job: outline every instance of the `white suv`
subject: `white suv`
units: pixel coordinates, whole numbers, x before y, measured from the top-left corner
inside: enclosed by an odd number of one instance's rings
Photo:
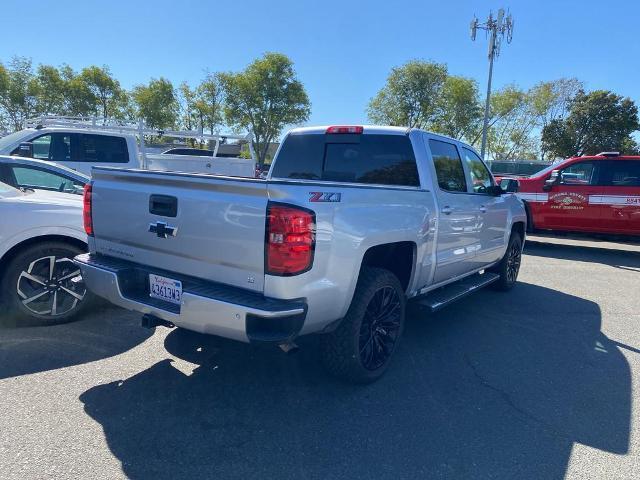
[[[70,320],[87,304],[88,298],[79,270],[72,261],[74,256],[86,250],[86,235],[82,228],[82,196],[73,194],[42,190],[17,189],[0,182],[0,214],[2,221],[0,232],[0,295],[3,305],[3,311],[10,324],[18,323],[41,324],[59,323]]]

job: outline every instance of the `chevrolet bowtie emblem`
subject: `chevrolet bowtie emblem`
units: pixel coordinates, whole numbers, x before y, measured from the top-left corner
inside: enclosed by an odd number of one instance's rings
[[[164,222],[158,222],[150,224],[148,231],[156,234],[158,238],[162,238],[175,237],[177,234],[177,227],[173,227]]]

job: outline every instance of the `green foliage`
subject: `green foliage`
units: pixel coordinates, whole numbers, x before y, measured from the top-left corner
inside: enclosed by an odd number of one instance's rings
[[[162,78],[156,79],[151,79],[148,85],[139,85],[134,88],[133,93],[133,99],[137,107],[139,117],[143,119],[147,125],[152,128],[163,129],[172,128],[178,123],[179,109],[178,100],[172,84],[169,80]]]
[[[413,60],[400,67],[393,67],[385,85],[370,102],[367,111],[369,119],[374,123],[409,127],[424,128],[433,123],[438,112],[439,102],[447,77],[447,68],[445,64]]]
[[[242,72],[220,74],[220,81],[224,90],[226,102],[224,110],[226,120],[229,125],[249,129],[253,132],[258,163],[262,166],[266,158],[270,142],[278,137],[285,126],[299,123],[307,120],[310,113],[310,102],[302,84],[296,77],[291,60],[283,54],[275,53],[266,53],[263,57],[254,61]]]
[[[20,129],[26,119],[36,114],[37,110],[37,98],[38,86],[33,73],[31,60],[23,57],[14,57],[9,63],[8,69],[3,66],[0,75],[0,106],[10,127],[14,129]]]
[[[207,76],[195,90],[195,108],[200,124],[212,134],[223,123],[223,105],[224,95],[220,73],[207,74]]]
[[[473,79],[448,75],[446,64],[414,60],[392,70],[385,85],[369,103],[367,111],[369,119],[374,123],[423,128],[466,141],[477,146],[481,139],[484,109],[480,97],[477,83]],[[508,85],[492,94],[488,122],[488,156],[495,159],[532,158],[547,152],[540,145],[539,132],[554,120],[564,118],[567,114],[570,102],[582,85],[576,78],[562,79],[541,83],[526,92],[514,85]]]
[[[489,154],[494,160],[507,160],[517,158],[530,158],[535,157],[535,144],[531,134],[536,125],[537,117],[532,107],[530,94],[513,85],[509,85],[491,95],[489,128],[487,145]]]
[[[489,122],[487,155],[494,160],[508,160],[520,158],[535,158],[546,155],[546,151],[541,144],[539,135],[541,130],[553,120],[564,118],[568,111],[568,106],[581,85],[577,79],[560,79],[555,81],[540,82],[529,90],[525,91],[514,85],[508,85],[492,94],[490,102]],[[479,122],[471,143],[477,144],[481,138],[482,126]]]
[[[483,112],[480,104],[478,86],[476,80],[458,76],[446,76],[442,91],[437,101],[437,109],[434,117],[427,127],[431,130],[455,138],[469,140],[482,121]]]
[[[63,66],[63,71],[62,76],[66,81],[64,87],[64,92],[66,100],[66,107],[63,114],[75,116],[91,116],[96,114],[97,107],[95,97],[87,84],[82,77],[77,74],[70,66]]]
[[[107,66],[101,68],[96,66],[91,66],[83,69],[78,78],[78,81],[84,83],[86,90],[89,94],[89,103],[99,108],[99,112],[95,113],[101,115],[105,119],[114,114],[117,108],[118,103],[123,92],[118,81],[113,78]]]
[[[538,118],[537,126],[539,130],[542,130],[553,121],[565,118],[568,113],[571,102],[577,93],[583,88],[583,84],[575,78],[562,78],[557,80],[537,83],[529,92],[531,103],[534,113]],[[541,144],[540,153],[543,161],[547,154],[544,144]],[[536,141],[540,140],[536,137]]]
[[[121,115],[128,110],[127,103],[129,99],[126,93],[111,75],[108,68],[92,66],[86,68],[78,75],[68,64],[58,68],[48,65],[40,65],[34,74],[31,61],[25,58],[14,57],[7,67],[0,65],[0,120],[13,129],[20,129],[27,118],[45,114],[88,116],[99,115],[105,116]]]
[[[180,120],[182,125],[188,129],[197,129],[201,127],[213,135],[222,122],[223,114],[223,95],[219,73],[214,74],[208,74],[206,78],[193,90],[185,81],[179,86]]]
[[[632,132],[640,128],[638,117],[638,108],[631,99],[622,97],[610,91],[598,90],[588,93],[581,90],[570,103],[568,116],[564,119],[553,119],[542,131],[542,142],[545,149],[554,155],[561,157],[577,156],[587,154],[595,154],[601,151],[620,151],[624,153],[632,153],[637,151],[637,145],[631,136]]]
[[[45,65],[40,65],[37,70],[36,78],[37,86],[37,100],[36,109],[39,114],[58,114],[64,111],[65,107],[65,81],[56,67]]]
[[[185,128],[189,130],[195,128],[198,124],[197,113],[195,109],[195,91],[189,86],[187,82],[182,82],[178,88],[179,95],[180,121],[182,125]]]

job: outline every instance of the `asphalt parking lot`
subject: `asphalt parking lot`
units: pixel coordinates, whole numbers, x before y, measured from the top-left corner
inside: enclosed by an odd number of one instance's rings
[[[314,341],[304,340],[299,353],[289,357],[272,347],[256,347],[176,330],[149,331],[138,327],[139,315],[104,306],[77,323],[47,328],[7,328],[0,330],[0,479],[82,478],[478,478],[640,478],[640,389],[640,248],[639,244],[536,238],[526,245],[519,285],[508,294],[485,290],[432,316],[413,307],[401,347],[388,374],[373,386],[355,387],[335,382],[319,368]]]

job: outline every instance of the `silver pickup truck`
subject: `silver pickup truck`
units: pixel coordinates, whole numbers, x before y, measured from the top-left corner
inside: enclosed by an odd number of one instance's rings
[[[379,378],[386,369],[403,332],[406,301],[413,298],[434,310],[490,282],[506,291],[516,282],[526,228],[526,214],[520,199],[501,190],[479,156],[470,146],[449,138],[416,129],[369,126],[336,126],[293,129],[287,134],[265,180],[169,172],[94,168],[92,183],[86,187],[84,217],[90,252],[76,258],[89,289],[117,305],[143,313],[143,324],[174,326],[246,342],[271,342],[288,350],[298,336],[320,333],[322,358],[329,371],[351,381],[365,383]]]

